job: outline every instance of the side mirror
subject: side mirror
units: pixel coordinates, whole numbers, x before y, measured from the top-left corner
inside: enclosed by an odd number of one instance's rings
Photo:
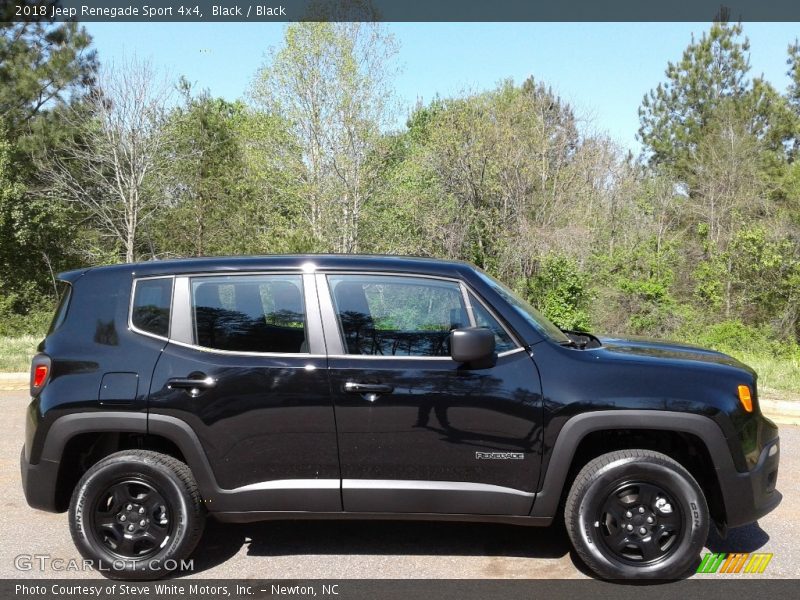
[[[493,367],[496,361],[495,344],[495,338],[491,329],[480,327],[454,329],[450,334],[450,352],[452,359],[470,368],[479,369]]]

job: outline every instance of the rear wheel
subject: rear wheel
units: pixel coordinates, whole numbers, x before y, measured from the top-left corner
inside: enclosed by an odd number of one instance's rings
[[[172,457],[154,451],[121,451],[100,461],[86,472],[74,491],[70,505],[70,526],[73,539],[80,553],[107,576],[131,579],[153,579],[161,577],[178,568],[194,549],[203,531],[205,516],[197,485],[187,465]]]
[[[568,496],[565,511],[565,523],[574,548],[583,561],[600,577],[608,579],[645,578],[654,579],[674,579],[685,575],[694,564],[707,539],[709,524],[708,508],[702,490],[688,471],[666,455],[647,450],[623,450],[605,454],[589,462],[578,474]]]

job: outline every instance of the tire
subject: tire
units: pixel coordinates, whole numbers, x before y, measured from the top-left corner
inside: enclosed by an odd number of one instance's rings
[[[182,565],[181,561],[187,559],[198,543],[205,525],[205,511],[194,477],[186,464],[170,456],[147,450],[129,450],[113,454],[99,461],[84,474],[73,492],[69,510],[70,529],[74,543],[83,557],[91,561],[94,567],[104,575],[114,579],[159,579]]]
[[[584,466],[575,479],[565,505],[565,524],[576,553],[593,572],[603,579],[675,579],[685,576],[694,565],[707,539],[710,521],[706,500],[700,487],[688,471],[678,463],[665,455],[650,450],[633,449],[612,452],[597,457]]]

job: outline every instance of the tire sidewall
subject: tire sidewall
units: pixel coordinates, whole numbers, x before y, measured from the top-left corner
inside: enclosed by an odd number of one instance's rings
[[[147,577],[159,576],[175,569],[170,559],[176,556],[182,556],[181,550],[187,540],[187,532],[189,508],[185,492],[177,479],[169,469],[150,461],[120,457],[97,465],[87,472],[76,487],[70,506],[70,524],[75,544],[83,557],[93,561],[94,568],[109,576],[134,576]],[[140,479],[151,485],[160,493],[167,504],[170,517],[174,522],[170,539],[159,551],[143,559],[121,558],[113,553],[102,543],[93,530],[93,511],[99,495],[115,482],[126,479]]]
[[[635,458],[617,460],[600,468],[584,490],[579,504],[577,521],[578,529],[575,534],[579,536],[583,546],[597,564],[592,566],[607,579],[645,578],[652,579],[672,579],[682,576],[690,568],[706,541],[709,527],[709,519],[703,494],[696,482],[671,466],[650,460],[646,462]],[[631,480],[654,484],[665,490],[680,507],[683,531],[677,546],[661,561],[647,565],[630,564],[614,558],[604,544],[599,528],[594,526],[598,514],[610,493],[619,486]]]

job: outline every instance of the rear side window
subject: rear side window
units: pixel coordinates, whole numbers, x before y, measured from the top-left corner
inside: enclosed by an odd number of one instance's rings
[[[209,348],[230,351],[272,353],[308,353],[306,330],[304,298],[302,279],[300,275],[248,275],[244,276],[204,277],[193,278],[191,284],[195,340],[198,345]]]
[[[171,299],[172,295],[173,277],[138,280],[135,285],[134,299],[131,320],[134,327],[142,331],[156,335],[168,337],[169,331]]]
[[[450,356],[449,335],[451,330],[468,326],[469,322],[460,286],[454,282],[414,277],[357,275],[333,275],[328,277],[346,352],[355,355],[410,356]]]
[[[48,335],[58,329],[64,321],[66,317],[69,305],[72,289],[71,285],[66,282],[60,282],[60,291],[58,304],[49,328]]]

